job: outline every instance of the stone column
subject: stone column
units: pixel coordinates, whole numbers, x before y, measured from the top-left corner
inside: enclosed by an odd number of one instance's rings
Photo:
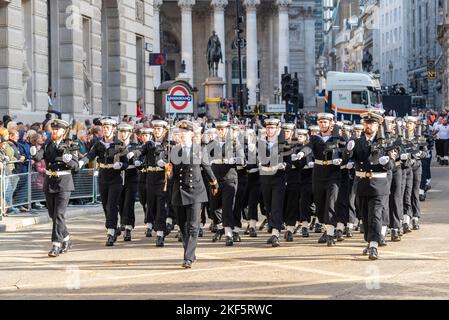
[[[315,98],[315,88],[316,84],[315,75],[316,74],[315,67],[316,66],[315,61],[315,21],[313,15],[309,11],[305,17],[304,24],[305,30],[304,34],[305,38],[305,62],[304,85],[305,85],[303,93],[304,95],[304,107],[312,107],[316,105]]]
[[[246,8],[246,37],[247,45],[246,52],[247,74],[246,83],[249,93],[248,106],[253,106],[257,104],[256,97],[256,90],[258,82],[258,75],[257,71],[258,63],[258,55],[257,32],[257,7],[260,3],[260,0],[244,0],[244,4]]]
[[[193,32],[192,23],[192,8],[195,4],[197,0],[178,0],[178,5],[181,9],[182,31],[181,40],[182,38],[182,60],[184,60],[186,66],[185,73],[190,83],[193,87],[193,47],[192,30]]]
[[[289,6],[293,0],[276,0],[276,4],[278,7],[278,19],[279,23],[278,32],[278,80],[280,88],[282,76],[281,76],[284,72],[284,66],[290,67],[290,45],[289,36],[289,16],[288,14]]]
[[[164,0],[153,0],[153,51],[156,53],[160,53],[161,48],[160,43],[160,8]],[[161,83],[161,67],[157,66],[152,66],[153,79],[154,87],[158,88]]]
[[[225,62],[226,64],[225,55],[226,48],[225,41],[225,21],[224,16],[225,8],[228,4],[228,0],[211,0],[211,4],[214,10],[214,29],[221,43],[221,46],[223,58],[223,64],[219,64],[218,72],[218,76],[225,80],[226,80],[226,75]],[[226,95],[225,93],[224,91],[224,95]]]
[[[21,17],[21,0],[14,0],[9,3],[4,1],[0,1],[0,91],[0,114],[11,114],[16,110],[22,110],[22,87],[23,43],[22,39],[23,27]]]

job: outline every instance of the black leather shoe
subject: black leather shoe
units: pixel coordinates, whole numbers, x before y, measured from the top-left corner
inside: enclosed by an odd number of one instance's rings
[[[426,194],[424,193],[425,194],[420,194],[419,196],[419,200],[420,202],[424,202],[426,199]]]
[[[320,223],[316,223],[314,232],[317,233],[322,233],[323,229],[321,224]]]
[[[171,232],[173,229],[173,225],[169,223],[167,223],[166,226],[166,231],[164,233],[165,236],[168,236]]]
[[[226,236],[225,239],[225,245],[228,246],[233,246],[234,242],[233,244],[233,238],[229,236]]]
[[[347,227],[345,229],[345,236],[348,238],[352,238],[353,236],[353,230],[351,228]]]
[[[110,235],[108,235],[107,238],[106,244],[104,245],[109,246],[113,246],[115,241],[114,240],[114,236]]]
[[[160,236],[157,236],[156,243],[156,247],[164,247],[164,237]]]
[[[122,226],[120,228],[117,228],[115,234],[117,238],[119,236],[123,233],[121,232],[126,230],[125,229],[125,228],[126,227]],[[122,227],[123,227],[123,230],[122,231]]]
[[[359,231],[360,222],[359,220],[356,226],[355,225],[354,231]]]
[[[318,241],[319,244],[322,244],[327,243],[327,232],[325,231],[321,236]]]
[[[419,221],[414,219],[412,221],[412,229],[415,230],[419,230],[420,228]]]
[[[119,228],[121,232],[125,231],[125,225],[120,225],[120,228]]]
[[[284,238],[286,241],[287,242],[293,242],[294,240],[293,235],[291,231],[287,231],[284,236]]]
[[[212,242],[217,242],[215,241],[221,240],[221,239],[225,232],[224,233],[224,229],[218,229],[214,236],[213,235]]]
[[[381,241],[379,244],[380,248],[381,247],[387,246],[387,243],[385,237],[382,236]]]
[[[274,229],[270,226],[267,227],[267,231],[270,235],[272,233],[272,229]]]
[[[260,226],[259,229],[259,231],[262,231],[265,226],[268,222],[267,218],[266,220],[265,218],[264,220]]]
[[[61,249],[61,253],[65,253],[70,249],[71,249],[73,245],[72,246],[72,241],[70,240],[66,241],[63,241],[62,244]]]
[[[364,256],[367,256],[369,251],[369,245],[366,247],[365,247],[362,253]]]
[[[400,238],[399,232],[398,230],[392,229],[391,232],[391,241],[393,242],[397,242],[401,241],[401,236]]]
[[[238,232],[233,232],[233,241],[236,242],[241,242],[241,238]]]
[[[334,236],[332,236],[328,235],[326,240],[327,244],[328,247],[332,247],[336,245],[335,239]]]
[[[248,225],[244,233],[244,235],[249,235],[249,229],[250,229],[249,225]]]
[[[203,237],[204,233],[204,232],[203,228],[200,228],[199,230],[198,237]]]
[[[53,245],[51,250],[49,251],[48,256],[51,257],[57,257],[59,256],[61,252],[61,248],[57,246]]]
[[[401,238],[404,234],[403,230],[403,226],[402,225],[399,229],[399,236],[401,236]]]
[[[404,234],[411,233],[412,231],[409,225],[409,224],[404,223],[403,226],[403,232]]]
[[[250,228],[249,231],[249,236],[254,238],[257,237],[257,233],[255,228]]]
[[[213,223],[211,223],[209,228],[211,233],[216,233],[217,231],[218,230],[216,225],[212,222]]]
[[[145,232],[145,237],[149,238],[147,237],[152,237],[152,230],[151,228],[147,228]]]
[[[192,267],[192,261],[189,260],[185,260],[182,265],[182,267],[188,269]]]
[[[378,252],[377,248],[373,247],[370,247],[368,251],[369,251],[369,260],[377,260],[378,258]]]
[[[336,240],[339,242],[344,241],[343,232],[342,230],[336,230]]]
[[[128,242],[131,241],[131,230],[126,229],[124,235],[124,241]]]
[[[267,240],[267,244],[271,244],[273,248],[274,247],[279,247],[280,245],[279,238],[277,236],[273,235]]]
[[[301,234],[303,238],[308,238],[310,236],[309,233],[309,229],[305,227],[302,227],[301,230]]]

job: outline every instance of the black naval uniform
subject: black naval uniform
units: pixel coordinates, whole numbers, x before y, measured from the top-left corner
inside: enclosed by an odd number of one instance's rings
[[[100,167],[99,172],[99,188],[102,204],[106,219],[105,225],[108,230],[108,235],[112,237],[113,241],[108,237],[107,245],[112,246],[118,235],[117,226],[118,222],[119,204],[120,197],[123,187],[123,172],[128,166],[127,150],[120,150],[123,146],[118,142],[105,143],[102,139],[96,142],[87,155],[87,159],[92,160],[98,157],[98,163]],[[123,164],[119,170],[113,168],[114,164],[117,160]]]
[[[376,137],[369,141],[364,134],[360,139],[357,140],[353,151],[353,157],[355,164],[357,186],[356,195],[359,200],[360,210],[365,228],[364,237],[365,241],[369,243],[370,249],[375,247],[375,252],[370,252],[370,258],[373,259],[377,258],[377,247],[374,243],[380,244],[382,241],[382,218],[384,213],[385,197],[389,195],[390,191],[388,176],[388,171],[393,169],[393,161],[389,160],[387,164],[383,165],[379,164],[379,159],[385,155],[381,149],[373,148],[377,141]]]
[[[146,196],[147,202],[147,210],[145,219],[145,223],[152,223],[155,230],[166,232],[166,226],[168,194],[168,190],[169,186],[165,176],[165,167],[157,165],[160,160],[165,164],[168,160],[168,150],[169,142],[165,140],[161,142],[148,141],[142,149],[141,156],[147,169],[146,184],[146,188],[147,192]],[[157,245],[159,246],[163,246],[162,239],[159,239]],[[151,236],[151,230],[147,229],[147,236]],[[168,188],[164,190],[166,182]]]
[[[182,157],[183,161],[178,163],[173,163],[173,184],[172,203],[176,208],[178,223],[183,237],[184,255],[184,262],[183,266],[189,268],[195,260],[195,252],[197,244],[200,225],[201,205],[203,202],[207,202],[207,194],[201,172],[201,167],[207,173],[208,179],[208,183],[214,187],[218,187],[218,184],[210,165],[201,158],[201,152],[190,146],[184,148],[180,145],[176,145],[173,149],[173,152],[178,154],[180,158]]]
[[[300,149],[296,143],[286,143],[286,148],[285,152],[284,161],[287,165],[285,173],[286,177],[286,187],[284,203],[284,215],[283,220],[288,228],[291,227],[295,227],[299,211],[300,187],[300,169],[297,163],[291,160],[291,156],[298,153]],[[293,232],[288,230],[285,235],[285,239],[289,242],[293,241]]]
[[[299,192],[300,196],[299,205],[299,214],[296,219],[303,224],[302,235],[304,237],[309,237],[308,232],[306,226],[311,219],[313,208],[312,176],[313,175],[314,161],[313,154],[311,151],[310,147],[306,145],[307,146],[301,146],[301,150],[306,155],[295,164],[299,170]]]
[[[79,166],[75,152],[62,148],[63,143],[58,144],[54,141],[50,141],[43,146],[32,158],[36,161],[44,160],[46,165],[46,173],[44,183],[44,191],[49,215],[53,222],[52,235],[53,249],[50,251],[49,256],[56,256],[68,250],[70,246],[69,237],[69,233],[66,226],[65,219],[65,214],[69,201],[71,192],[75,190],[72,175],[72,170],[78,170]],[[63,154],[72,154],[72,159],[67,163],[63,161]]]

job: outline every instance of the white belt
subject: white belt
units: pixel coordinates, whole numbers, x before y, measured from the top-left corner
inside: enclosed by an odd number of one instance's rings
[[[57,177],[65,175],[70,175],[71,173],[71,171],[54,171],[46,170],[45,173],[48,176],[53,177]]]
[[[321,165],[324,166],[333,165],[333,164],[332,160],[324,160],[326,161],[320,160],[315,160],[315,164]]]
[[[133,165],[129,165],[127,168],[127,170],[129,169],[133,169],[137,168]]]
[[[253,169],[249,169],[248,172],[249,173],[256,173],[260,170],[257,168],[251,168]]]
[[[278,166],[270,167],[266,167],[262,166],[260,168],[261,171],[266,172],[275,172],[281,169],[278,168]]]
[[[246,168],[243,166],[237,166],[237,170],[243,170]]]
[[[375,172],[366,172],[356,171],[356,176],[360,178],[366,178],[370,179],[375,178],[387,178],[387,173],[385,172],[381,173]]]
[[[225,164],[225,162],[221,159],[215,159],[211,161],[211,164]]]
[[[157,172],[164,171],[165,169],[158,167],[148,167],[147,170],[147,172]]]

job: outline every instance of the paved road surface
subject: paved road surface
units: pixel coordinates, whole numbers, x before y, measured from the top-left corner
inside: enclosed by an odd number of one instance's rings
[[[104,218],[102,214],[73,218],[68,223],[75,244],[72,251],[55,259],[48,258],[50,224],[40,225],[16,233],[0,233],[0,299],[271,299],[449,299],[449,293],[449,168],[434,168],[433,190],[428,194],[428,201],[422,204],[423,211],[422,228],[404,237],[401,243],[389,243],[387,247],[380,249],[380,260],[372,262],[360,254],[365,245],[360,234],[331,248],[317,244],[317,233],[308,239],[296,238],[293,244],[282,243],[280,249],[266,246],[267,233],[260,234],[256,240],[243,236],[243,242],[231,247],[224,247],[224,241],[212,244],[209,232],[200,241],[197,254],[198,260],[190,271],[181,269],[182,247],[171,234],[164,248],[156,248],[154,244],[155,238],[144,238],[144,229],[142,225],[142,211],[138,212],[138,225],[132,243],[124,243],[121,238],[113,248],[105,247]]]

